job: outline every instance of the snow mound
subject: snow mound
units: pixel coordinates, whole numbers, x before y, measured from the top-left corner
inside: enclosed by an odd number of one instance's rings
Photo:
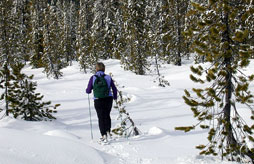
[[[68,132],[67,132],[60,130],[53,130],[49,131],[43,134],[46,135],[51,136],[60,137],[68,139],[75,139],[73,140],[78,139],[79,139],[81,138],[77,136]]]
[[[160,135],[164,133],[163,130],[157,127],[153,127],[149,129],[148,134],[151,135]]]
[[[44,135],[34,134],[30,132],[28,133],[23,131],[4,128],[0,128],[0,134],[1,147],[0,151],[1,155],[0,162],[2,164],[20,164],[18,163],[27,164],[88,164],[95,164],[116,163],[115,158],[85,144],[81,142],[70,140],[63,139],[59,137],[52,137]]]

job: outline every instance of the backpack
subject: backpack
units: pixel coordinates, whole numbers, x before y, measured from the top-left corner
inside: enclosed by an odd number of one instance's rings
[[[95,75],[96,78],[93,86],[94,97],[97,98],[104,98],[109,97],[109,88],[107,82],[104,77],[106,75],[99,76]]]

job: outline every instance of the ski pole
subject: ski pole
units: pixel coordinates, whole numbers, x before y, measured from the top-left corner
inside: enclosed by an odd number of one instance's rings
[[[91,138],[93,141],[93,137],[92,126],[91,114],[90,101],[89,95],[88,93],[88,98],[89,108],[90,122]]]

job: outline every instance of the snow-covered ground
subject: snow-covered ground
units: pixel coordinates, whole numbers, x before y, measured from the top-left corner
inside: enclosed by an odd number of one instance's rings
[[[48,79],[41,69],[32,69],[29,67],[24,68],[26,73],[35,75],[34,80],[38,81],[38,91],[45,96],[44,100],[52,100],[52,104],[61,103],[56,116],[58,120],[50,122],[28,122],[7,117],[0,120],[0,164],[195,164],[233,164],[219,159],[221,158],[198,156],[199,151],[195,149],[196,145],[207,143],[207,130],[198,130],[186,133],[173,130],[177,126],[193,125],[196,122],[188,106],[184,104],[182,97],[184,94],[184,89],[190,89],[197,85],[192,82],[189,78],[190,71],[189,67],[192,63],[187,61],[183,66],[163,65],[161,72],[170,83],[171,86],[165,88],[159,87],[153,82],[156,77],[152,75],[139,76],[129,71],[124,71],[118,60],[108,60],[104,62],[106,66],[106,73],[113,73],[115,81],[123,87],[117,88],[130,97],[131,101],[126,105],[126,109],[138,127],[142,132],[141,136],[126,139],[124,138],[114,141],[109,145],[100,146],[97,142],[100,136],[98,127],[97,118],[93,105],[92,97],[90,94],[94,140],[91,140],[90,131],[88,96],[85,92],[86,87],[89,79],[92,74],[85,74],[81,72],[77,63],[63,70],[64,75],[60,80]],[[116,119],[118,115],[118,111],[112,108],[111,117],[113,126],[120,122]],[[253,62],[246,71],[253,71]]]

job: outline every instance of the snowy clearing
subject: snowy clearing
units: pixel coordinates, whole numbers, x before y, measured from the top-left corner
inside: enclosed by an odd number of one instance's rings
[[[29,67],[25,67],[25,73],[35,75],[34,80],[38,81],[38,91],[45,96],[44,100],[51,100],[53,104],[60,103],[56,116],[58,120],[50,122],[28,122],[7,117],[0,120],[0,137],[1,145],[0,152],[1,156],[0,161],[1,164],[106,164],[233,164],[219,159],[221,158],[198,156],[199,151],[195,149],[195,145],[207,143],[207,130],[198,130],[188,133],[181,132],[173,130],[177,126],[193,125],[196,122],[188,106],[184,104],[182,97],[184,93],[184,89],[190,89],[196,85],[189,78],[190,71],[189,66],[193,63],[187,63],[180,67],[171,65],[163,65],[161,72],[170,83],[171,86],[165,88],[159,87],[153,82],[156,77],[151,75],[139,76],[129,71],[124,71],[118,60],[108,60],[104,62],[107,74],[112,73],[116,82],[120,85],[119,90],[131,97],[131,101],[125,107],[134,121],[143,134],[137,137],[129,138],[120,138],[114,141],[109,145],[100,146],[97,142],[100,136],[98,127],[97,118],[93,105],[92,97],[90,94],[94,140],[91,140],[90,131],[88,96],[85,92],[86,87],[89,79],[92,74],[85,74],[81,72],[77,63],[63,70],[64,75],[60,80],[48,79],[41,69],[32,69]],[[113,108],[111,113],[112,123],[113,127],[120,121],[116,120],[118,111]],[[253,73],[253,60],[249,68],[245,71],[248,73]],[[240,107],[242,111],[246,108]]]

